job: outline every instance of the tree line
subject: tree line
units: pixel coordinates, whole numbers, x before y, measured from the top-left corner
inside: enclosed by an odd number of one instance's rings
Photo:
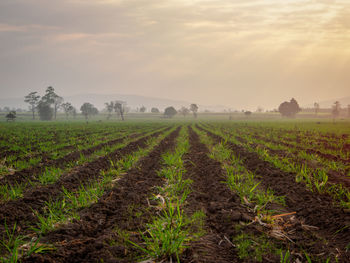
[[[57,113],[60,108],[66,113],[66,119],[70,115],[76,116],[77,112],[70,102],[64,102],[64,99],[55,92],[54,88],[50,86],[46,89],[45,93],[42,97],[36,92],[31,92],[25,97],[24,102],[28,103],[31,111],[33,120],[35,119],[35,114],[37,110],[40,120],[51,120],[57,118]]]
[[[297,113],[298,113],[302,110],[299,106],[298,102],[293,98],[288,102],[286,101],[282,103],[281,103],[278,109],[282,116],[287,117],[295,117]],[[333,118],[334,119],[339,117],[342,109],[339,101],[336,101],[332,106],[331,110],[331,114]],[[318,115],[319,111],[320,111],[320,107],[319,103],[315,102],[314,105],[314,109],[315,115]],[[350,116],[350,104],[348,105],[347,106],[347,111],[349,118]]]
[[[54,88],[50,86],[46,89],[45,93],[42,97],[36,92],[31,92],[24,97],[24,102],[29,103],[29,108],[32,113],[32,119],[36,120],[36,112],[41,120],[47,121],[52,119],[56,120],[58,111],[62,109],[66,116],[66,120],[70,115],[75,118],[77,114],[77,109],[69,102],[64,102],[64,99],[55,92]],[[110,119],[114,112],[123,122],[125,119],[125,115],[129,110],[125,101],[116,100],[105,103],[105,109],[108,114],[106,119]],[[178,113],[183,115],[185,118],[191,111],[195,119],[197,116],[198,108],[197,104],[191,104],[189,108],[183,107],[177,111],[173,106],[167,107],[164,111],[164,118],[171,118]],[[80,107],[80,111],[87,121],[91,116],[99,114],[98,110],[93,104],[86,102]],[[9,112],[5,117],[9,120],[14,120],[16,117],[16,111],[14,110]],[[142,106],[136,110],[142,113],[146,112],[146,106]],[[151,108],[151,113],[160,113],[159,109],[155,107]]]
[[[46,89],[45,93],[42,97],[36,92],[31,92],[24,97],[24,101],[29,104],[29,108],[32,113],[32,119],[36,119],[36,112],[41,120],[56,120],[57,116],[57,113],[60,109],[64,112],[67,120],[71,116],[75,118],[77,115],[77,109],[69,102],[64,102],[64,99],[55,92],[54,88],[50,86]],[[123,122],[125,119],[125,114],[130,110],[125,101],[116,100],[105,103],[105,110],[107,113],[107,119],[110,119],[114,112],[117,118],[120,118]],[[193,114],[194,118],[197,118],[198,109],[198,105],[193,103],[188,108],[184,106],[177,110],[171,106],[165,108],[163,116],[166,118],[171,118],[180,113],[184,118],[191,113]],[[284,117],[294,117],[302,110],[299,106],[298,102],[293,98],[289,101],[282,102],[279,106],[277,111]],[[80,108],[81,113],[87,121],[91,116],[99,114],[98,109],[92,104],[86,101]],[[334,119],[340,116],[340,113],[342,109],[339,101],[337,101],[333,104],[331,114]],[[16,120],[16,110],[12,110],[8,107],[5,107],[8,113],[6,116],[7,120]],[[316,115],[320,112],[320,104],[316,102],[314,104],[314,110]],[[145,106],[136,109],[137,112],[143,113],[147,110]],[[151,113],[160,113],[159,109],[155,107],[151,107]],[[249,111],[242,111],[247,117],[253,113]],[[350,105],[347,105],[348,116],[350,117]],[[264,108],[258,107],[257,112],[262,112]]]

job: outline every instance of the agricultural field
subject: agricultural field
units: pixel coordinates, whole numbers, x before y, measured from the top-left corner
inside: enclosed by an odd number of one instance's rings
[[[279,122],[271,121],[181,121],[177,120],[116,122],[48,122],[0,123],[0,262],[228,262],[350,262],[350,136],[349,123],[321,123],[302,121]]]

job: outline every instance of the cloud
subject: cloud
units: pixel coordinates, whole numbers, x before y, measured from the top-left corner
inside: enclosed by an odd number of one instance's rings
[[[244,0],[231,1],[217,0],[66,0],[59,1],[33,0],[2,0],[0,4],[0,58],[10,66],[0,73],[0,86],[10,86],[13,93],[22,93],[23,86],[29,90],[41,85],[40,77],[62,86],[62,92],[71,92],[71,85],[78,90],[94,91],[97,87],[102,92],[137,93],[143,95],[156,95],[181,99],[192,97],[198,98],[199,103],[207,104],[211,102],[231,104],[238,106],[258,104],[267,107],[296,93],[304,97],[314,95],[316,88],[322,96],[328,96],[331,91],[335,97],[348,93],[346,86],[349,80],[346,70],[350,56],[349,38],[350,20],[350,5],[349,1],[255,0],[250,1]],[[265,98],[266,104],[258,103],[260,98]],[[252,98],[251,94],[260,94],[258,98]],[[24,76],[18,80],[17,75]]]
[[[43,25],[34,25],[36,24],[30,25],[14,25],[2,23],[0,23],[0,33],[3,32],[27,32],[31,31],[32,32],[36,31],[38,32],[50,30],[56,30],[60,28],[56,27],[52,27]]]

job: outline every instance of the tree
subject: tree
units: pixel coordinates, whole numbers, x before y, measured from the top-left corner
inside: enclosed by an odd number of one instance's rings
[[[191,104],[190,106],[190,110],[193,114],[195,119],[196,118],[197,118],[198,107],[197,104]]]
[[[147,107],[143,106],[138,110],[142,113],[146,112],[146,108]]]
[[[341,106],[339,101],[336,101],[333,106],[332,113],[333,119],[337,118],[340,114]]]
[[[94,106],[91,112],[91,115],[98,115],[99,113],[98,109],[95,107]]]
[[[66,115],[66,119],[68,119],[69,112],[70,113],[72,113],[74,108],[71,103],[67,102],[65,104],[64,102],[61,106],[63,109]]]
[[[172,118],[173,116],[177,114],[177,112],[174,107],[170,106],[171,107],[167,107],[164,112],[164,116],[168,118]]]
[[[181,110],[180,108],[178,112],[184,116],[185,118],[187,114],[188,115],[190,112],[190,110],[189,109],[185,107],[181,107]]]
[[[260,113],[264,111],[263,107],[259,106],[258,105],[256,112]]]
[[[5,116],[7,120],[8,121],[15,121],[16,117],[16,111],[11,111]]]
[[[159,113],[160,112],[158,108],[154,107],[151,109],[152,114],[153,113]]]
[[[26,96],[25,97],[24,103],[25,102],[30,104],[30,108],[32,112],[33,116],[33,121],[35,118],[35,111],[39,102],[40,96],[41,95],[37,95],[37,92],[31,92]]]
[[[111,116],[114,108],[114,103],[112,100],[109,104],[108,102],[105,103],[106,109],[108,113],[107,119],[110,119]]]
[[[282,116],[289,117],[295,117],[296,114],[301,111],[301,109],[298,104],[296,100],[293,97],[290,102],[285,102],[281,103],[278,109]]]
[[[98,114],[98,112],[97,108],[96,108],[90,103],[87,102],[85,103],[81,106],[80,110],[84,116],[86,120],[87,122],[89,117],[89,116]]]
[[[317,115],[319,111],[320,107],[319,103],[315,102],[314,105],[315,114]]]
[[[114,104],[114,109],[116,113],[120,116],[122,121],[124,121],[124,115],[126,108],[126,102],[120,101],[115,101]]]
[[[58,96],[55,98],[54,107],[54,118],[56,119],[57,112],[58,110],[61,106],[64,100],[62,97]]]
[[[73,107],[72,112],[73,118],[76,119],[77,111],[75,107]]]
[[[42,100],[38,103],[38,106],[37,106],[40,119],[43,120],[52,120],[53,114],[53,110],[50,105],[50,104]]]
[[[54,116],[56,120],[57,112],[59,108],[63,102],[64,101],[62,97],[58,96],[55,92],[53,86],[52,88],[51,86],[47,88],[46,91],[45,95],[42,98],[42,100],[47,103],[54,106]]]

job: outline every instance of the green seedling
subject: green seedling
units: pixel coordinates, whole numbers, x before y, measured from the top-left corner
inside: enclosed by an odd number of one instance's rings
[[[26,185],[22,184],[17,184],[13,185],[9,185],[11,186],[5,185],[1,185],[0,188],[0,196],[1,200],[5,201],[12,200],[19,198],[23,196],[23,190],[25,189]]]
[[[20,255],[19,250],[20,247],[23,243],[24,237],[20,235],[17,235],[16,232],[17,224],[15,223],[13,227],[9,228],[5,221],[4,228],[5,226],[5,234],[0,241],[2,248],[0,251],[5,249],[5,250],[9,255],[8,257],[4,257],[0,258],[2,262],[17,262],[19,258]]]
[[[62,173],[62,170],[54,167],[50,168],[46,167],[44,172],[40,175],[39,175],[38,179],[41,184],[44,185],[55,183],[60,177]]]
[[[289,250],[284,253],[283,252],[282,250],[280,254],[281,257],[280,262],[283,263],[289,263],[290,261],[290,251]]]

